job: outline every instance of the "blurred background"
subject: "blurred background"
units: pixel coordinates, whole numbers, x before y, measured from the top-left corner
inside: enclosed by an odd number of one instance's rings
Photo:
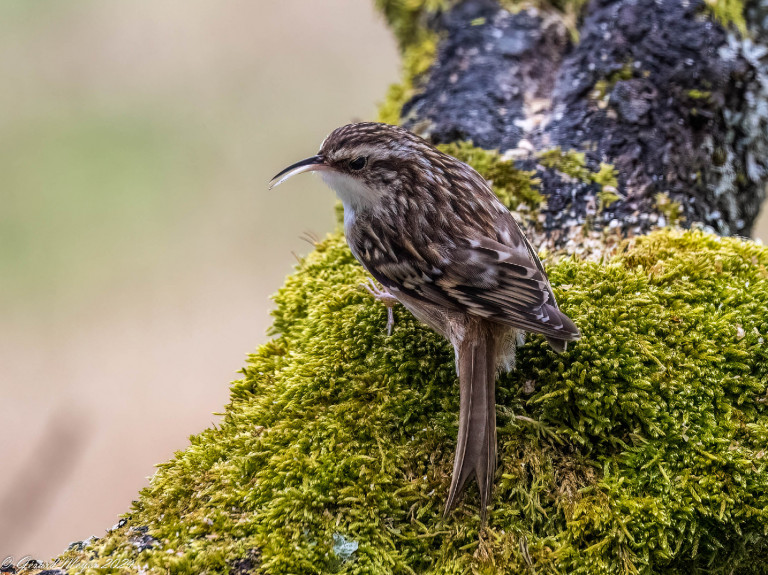
[[[187,445],[187,437],[211,425],[228,400],[228,386],[249,353],[266,340],[271,295],[280,287],[298,255],[312,249],[300,238],[307,230],[321,236],[334,228],[334,195],[315,178],[304,175],[268,193],[267,181],[284,166],[315,153],[326,133],[352,120],[372,119],[389,83],[397,81],[399,63],[393,38],[367,0],[133,0],[124,2],[31,0],[4,0],[0,5],[0,393],[3,425],[0,437],[0,556],[48,558],[63,551],[69,542],[99,535],[115,523],[159,464]]]
[[[266,340],[271,295],[280,287],[296,258],[311,249],[299,236],[309,231],[321,236],[333,228],[334,195],[314,178],[304,175],[268,193],[266,183],[282,167],[314,153],[328,131],[351,120],[372,119],[388,84],[399,79],[395,43],[368,0],[133,0],[124,2],[31,0],[3,0],[0,4],[0,393],[4,422],[0,438],[0,556],[48,558],[63,551],[69,542],[103,534],[124,513],[157,464],[187,445],[187,437],[211,425],[228,400],[228,386],[249,353]],[[768,239],[764,217],[757,235]]]

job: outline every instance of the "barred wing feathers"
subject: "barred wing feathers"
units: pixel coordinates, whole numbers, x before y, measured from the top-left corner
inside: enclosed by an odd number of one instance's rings
[[[414,298],[557,339],[569,340],[579,338],[579,331],[570,319],[559,310],[543,267],[510,214],[511,225],[505,238],[509,246],[482,235],[468,238],[465,230],[464,239],[451,238],[449,250],[446,242],[424,246],[416,246],[407,233],[389,241],[386,251],[398,255],[394,259],[380,250],[364,250],[356,254],[371,274],[381,283],[396,294],[400,291]]]

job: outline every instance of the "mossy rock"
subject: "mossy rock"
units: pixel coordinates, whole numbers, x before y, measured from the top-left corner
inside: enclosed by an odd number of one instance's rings
[[[386,309],[358,287],[367,277],[338,232],[317,245],[276,296],[275,338],[250,357],[220,425],[191,438],[191,445],[159,469],[121,526],[65,558],[128,563],[127,574],[144,568],[153,573],[624,573],[765,572],[768,501],[766,383],[768,376],[768,250],[752,242],[718,237],[699,232],[661,231],[639,239],[612,260],[599,263],[564,258],[549,265],[549,274],[562,307],[581,328],[584,338],[559,356],[538,336],[530,336],[520,353],[517,371],[500,378],[497,391],[499,463],[487,528],[480,529],[477,488],[471,487],[455,513],[443,518],[457,428],[459,394],[451,347],[398,305],[393,335],[385,335]]]

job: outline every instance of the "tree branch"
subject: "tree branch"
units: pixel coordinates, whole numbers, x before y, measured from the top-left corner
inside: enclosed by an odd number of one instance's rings
[[[512,14],[492,0],[464,0],[432,21],[442,40],[423,90],[403,106],[404,123],[440,144],[465,139],[485,149],[515,150],[521,168],[538,167],[545,199],[543,231],[561,245],[588,223],[593,231],[610,225],[628,234],[640,234],[669,223],[668,201],[678,204],[685,227],[698,224],[724,235],[749,235],[763,198],[768,165],[768,59],[765,55],[764,30],[755,23],[755,39],[743,39],[711,18],[702,1],[656,0],[596,0],[589,3],[578,27],[579,42],[571,42],[565,16],[553,8],[527,9]],[[601,162],[614,165],[618,173],[617,200],[599,210],[601,186],[594,182],[572,182],[556,169],[545,169],[526,151],[556,147],[585,153],[585,167],[598,172]],[[765,20],[763,4],[754,2],[751,21]]]

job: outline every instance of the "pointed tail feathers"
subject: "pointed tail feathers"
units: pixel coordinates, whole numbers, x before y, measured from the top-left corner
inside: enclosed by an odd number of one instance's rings
[[[557,324],[558,329],[561,333],[556,336],[550,331],[545,333],[545,337],[552,348],[558,353],[563,353],[567,348],[567,342],[581,339],[581,333],[572,320],[560,310],[556,305],[552,306],[546,305],[549,312],[550,323]]]
[[[480,493],[481,519],[485,522],[487,506],[490,497],[496,465],[496,426],[495,393],[497,335],[479,322],[471,322],[462,341],[456,349],[460,386],[460,401],[459,430],[452,479],[445,511],[446,516],[451,510],[462,492],[468,479],[474,474],[477,479]]]
[[[554,351],[558,353],[562,353],[566,351],[568,341],[566,340],[558,339],[550,337],[546,337],[547,341]]]

